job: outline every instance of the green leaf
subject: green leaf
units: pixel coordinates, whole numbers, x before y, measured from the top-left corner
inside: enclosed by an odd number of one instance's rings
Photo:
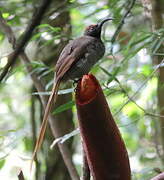
[[[0,43],[3,41],[5,36],[1,33],[0,34]]]
[[[3,13],[2,16],[4,19],[8,18],[10,14],[8,13]]]
[[[143,42],[147,39],[151,37],[151,34],[147,34],[142,37],[141,35],[141,38],[137,38],[134,43],[133,41],[131,44],[131,48],[135,45]]]
[[[105,68],[101,67],[99,68],[106,74],[111,77],[112,76],[114,76],[112,74],[108,72]]]
[[[2,169],[5,163],[5,159],[1,159],[0,162],[0,169]]]
[[[160,56],[164,56],[164,53],[152,53],[152,55]]]
[[[54,69],[49,69],[44,72],[40,74],[42,75],[39,76],[39,80],[40,79],[45,76],[54,71],[52,70]]]
[[[31,61],[31,65],[34,67],[42,67],[46,66],[43,62],[39,61],[33,61],[35,60]]]
[[[127,61],[134,57],[140,50],[147,47],[150,43],[151,42],[147,42],[143,44],[137,48],[130,52],[128,52],[128,53],[122,61],[123,62]]]
[[[53,111],[53,114],[57,114],[72,108],[75,104],[75,102],[73,101],[69,101],[69,102],[62,105],[57,108]]]
[[[108,84],[114,80],[118,82],[117,78],[116,80],[116,75],[118,74],[120,67],[116,67],[116,68],[113,74],[109,73],[107,70],[102,67],[100,67],[102,71],[110,77],[107,82],[107,84]]]
[[[39,28],[47,28],[52,31],[54,32],[58,32],[62,29],[59,27],[54,27],[48,24],[42,24],[37,27]]]
[[[12,129],[8,130],[3,130],[5,131],[1,130],[0,134],[1,136],[5,136],[10,133],[15,132],[18,130],[16,129]],[[7,104],[7,101],[6,102]]]
[[[32,36],[31,41],[33,41],[39,39],[42,33],[43,32],[40,32]]]
[[[26,152],[27,151],[31,151],[32,147],[32,139],[28,137],[24,137],[23,140],[25,147]]]
[[[154,48],[152,54],[153,52],[153,54],[157,52],[157,51],[161,46],[164,41],[164,38],[160,38],[162,39],[158,40],[156,46]]]
[[[142,72],[145,76],[149,76],[152,71],[152,69],[150,65],[143,65],[141,72],[142,70]]]

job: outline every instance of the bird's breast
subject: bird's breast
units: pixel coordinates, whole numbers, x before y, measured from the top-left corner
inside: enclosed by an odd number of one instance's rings
[[[96,40],[88,44],[84,53],[71,67],[66,74],[65,78],[73,80],[81,78],[83,75],[89,73],[89,72],[94,65],[102,58],[105,52],[105,47],[102,41],[100,40]]]

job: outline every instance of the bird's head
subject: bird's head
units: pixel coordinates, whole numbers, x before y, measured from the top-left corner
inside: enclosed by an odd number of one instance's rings
[[[105,19],[102,21],[100,23],[88,26],[85,30],[84,35],[95,37],[100,38],[101,34],[102,27],[104,23],[110,20],[113,20],[113,18],[108,18],[106,19]]]

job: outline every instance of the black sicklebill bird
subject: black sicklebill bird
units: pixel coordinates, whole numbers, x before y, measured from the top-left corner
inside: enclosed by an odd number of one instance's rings
[[[52,92],[49,98],[45,111],[42,124],[40,129],[39,136],[37,140],[33,154],[32,161],[32,163],[35,157],[35,156],[41,145],[42,144],[45,133],[48,120],[48,117],[52,107],[52,104],[56,102],[57,95],[58,93],[58,89],[61,82],[62,81],[79,79],[80,78],[85,74],[87,74],[91,69],[94,64],[98,62],[98,60],[102,58],[105,52],[105,47],[101,39],[101,33],[102,27],[104,23],[110,20],[112,20],[112,18],[107,18],[97,24],[88,26],[85,31],[83,36],[80,37],[68,43],[62,51],[60,55],[56,65],[56,69],[54,83],[52,90]]]

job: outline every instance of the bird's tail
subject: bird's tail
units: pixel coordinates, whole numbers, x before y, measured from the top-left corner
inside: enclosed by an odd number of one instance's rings
[[[55,103],[57,98],[58,90],[60,84],[60,80],[56,81],[56,82],[53,87],[52,92],[49,98],[45,111],[43,119],[39,133],[38,139],[37,139],[35,147],[33,153],[31,162],[30,167],[30,172],[32,169],[32,165],[36,155],[42,144],[44,137],[48,121],[48,117],[50,113],[53,103],[53,102]]]

